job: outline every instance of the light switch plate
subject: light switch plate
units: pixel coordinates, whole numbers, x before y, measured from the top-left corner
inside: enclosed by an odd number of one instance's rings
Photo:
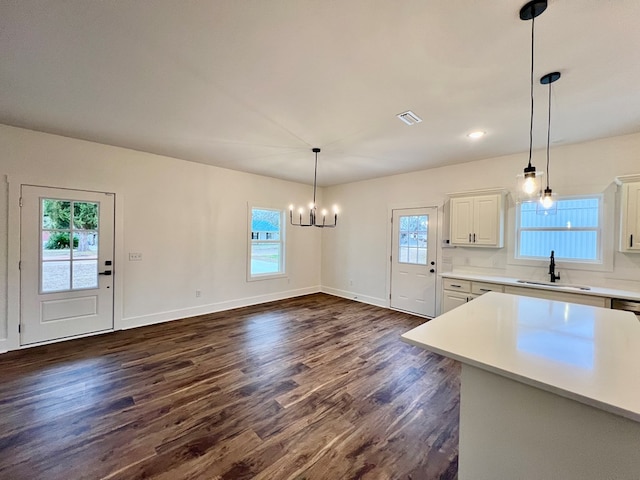
[[[129,255],[129,261],[141,261],[142,259],[142,253],[134,253],[130,252]]]

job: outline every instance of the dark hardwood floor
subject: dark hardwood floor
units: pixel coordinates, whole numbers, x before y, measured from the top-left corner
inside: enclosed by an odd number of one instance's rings
[[[226,480],[249,479],[453,479],[457,477],[459,394],[459,364],[400,342],[399,335],[423,321],[416,317],[322,294],[314,295],[45,346],[0,355],[0,479],[213,479]]]

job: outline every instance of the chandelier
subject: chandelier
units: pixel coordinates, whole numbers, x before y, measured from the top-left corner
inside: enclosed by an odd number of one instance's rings
[[[317,184],[318,153],[322,150],[319,148],[313,148],[312,150],[315,154],[315,164],[313,190],[313,200],[308,206],[308,216],[302,207],[298,208],[297,224],[294,220],[294,206],[292,203],[289,208],[290,212],[290,221],[291,225],[296,226],[307,227],[312,226],[320,228],[335,228],[337,224],[338,214],[338,210],[336,206],[333,207],[333,219],[329,218],[330,224],[327,223],[327,215],[328,213],[326,209],[321,210],[321,224],[319,221],[317,214],[316,196]]]

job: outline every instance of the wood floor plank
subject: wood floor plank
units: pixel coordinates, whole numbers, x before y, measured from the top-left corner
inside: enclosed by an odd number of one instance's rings
[[[302,297],[8,353],[0,356],[0,479],[156,479],[213,479],[217,480],[264,479],[316,480],[359,479],[451,480],[457,477],[459,394],[459,363],[402,343],[398,336],[422,322],[418,317],[322,294]]]

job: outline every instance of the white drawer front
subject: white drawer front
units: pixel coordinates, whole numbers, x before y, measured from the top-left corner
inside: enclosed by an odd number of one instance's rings
[[[504,293],[504,286],[502,285],[491,283],[477,282],[473,281],[472,284],[472,288],[471,292],[474,294],[481,295],[488,292],[492,291]]]
[[[443,289],[448,290],[457,291],[469,293],[471,292],[471,282],[467,280],[461,280],[445,278],[443,281]]]

